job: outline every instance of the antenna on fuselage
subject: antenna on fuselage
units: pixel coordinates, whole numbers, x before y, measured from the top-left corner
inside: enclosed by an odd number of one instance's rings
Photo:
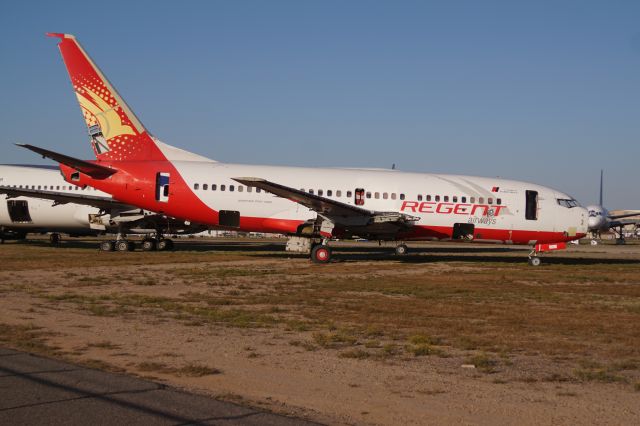
[[[600,182],[599,202],[599,206],[603,206],[603,169],[601,169]]]

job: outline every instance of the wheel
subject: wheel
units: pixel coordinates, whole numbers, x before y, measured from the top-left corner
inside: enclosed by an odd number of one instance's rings
[[[142,245],[142,250],[145,251],[152,251],[156,249],[156,244],[155,240],[148,238],[147,238],[143,240]]]
[[[113,241],[104,241],[100,243],[100,250],[103,251],[107,252],[110,251],[114,251],[115,245]]]
[[[401,244],[395,247],[395,254],[401,256],[407,254],[408,250],[408,248],[405,244]]]
[[[536,256],[529,258],[529,264],[532,266],[539,266],[541,263],[541,259],[538,257],[534,257]]]
[[[59,244],[60,240],[60,235],[57,233],[54,233],[50,234],[50,243],[55,245]]]
[[[173,241],[169,239],[162,239],[157,242],[157,249],[162,251],[166,250],[170,250],[173,249]]]
[[[122,252],[129,251],[129,242],[126,240],[120,240],[115,243],[115,249],[118,251]]]
[[[324,245],[316,245],[311,251],[311,258],[312,262],[317,263],[326,263],[330,262],[331,258],[331,250],[328,246]]]
[[[594,246],[598,245],[598,241],[594,239],[593,238],[590,242],[591,245]]]

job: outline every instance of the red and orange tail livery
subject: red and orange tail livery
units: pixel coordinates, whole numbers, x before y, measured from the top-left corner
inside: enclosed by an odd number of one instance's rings
[[[77,41],[72,34],[47,33],[51,37],[57,37],[62,40],[58,45],[67,69],[85,121],[96,157],[100,160],[110,160],[114,161],[129,160],[160,160],[164,158],[154,141],[141,123],[108,80]]]

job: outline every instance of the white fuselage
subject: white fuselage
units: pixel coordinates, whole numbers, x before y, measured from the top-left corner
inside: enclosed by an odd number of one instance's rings
[[[62,232],[72,234],[95,234],[99,232],[90,228],[89,215],[100,213],[98,208],[73,203],[54,205],[54,201],[37,198],[25,197],[7,198],[5,194],[0,194],[0,228],[30,232]],[[82,188],[70,184],[64,180],[57,167],[38,166],[0,165],[0,186],[5,186],[74,194],[83,193],[89,195],[93,195],[109,197],[109,195],[90,187]]]
[[[512,243],[511,233],[530,234],[528,242],[535,243],[543,233],[561,233],[567,236],[587,233],[587,211],[578,205],[570,196],[550,188],[530,183],[511,180],[458,175],[415,173],[387,170],[312,168],[245,165],[192,161],[171,161],[186,183],[187,188],[173,188],[168,197],[178,190],[190,191],[212,210],[228,210],[241,212],[243,230],[251,231],[284,232],[283,222],[302,222],[316,218],[316,213],[295,202],[239,184],[232,178],[257,177],[349,204],[377,211],[402,212],[419,218],[407,239],[448,239],[445,233],[458,223],[475,224],[477,240]],[[527,191],[537,192],[537,202],[527,218]],[[365,191],[360,205],[356,200],[356,192],[359,188]],[[187,212],[173,211],[169,213],[182,218]]]

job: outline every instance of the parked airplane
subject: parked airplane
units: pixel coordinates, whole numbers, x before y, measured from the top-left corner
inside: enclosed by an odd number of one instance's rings
[[[0,165],[0,240],[12,238],[25,238],[27,233],[50,233],[50,241],[58,244],[61,232],[72,236],[95,235],[106,233],[118,233],[121,238],[124,233],[153,234],[155,238],[147,237],[142,242],[142,250],[167,249],[172,248],[172,240],[161,237],[163,231],[175,233],[203,231],[203,226],[185,226],[184,222],[170,219],[114,200],[110,195],[90,187],[82,187],[68,183],[61,176],[57,166]],[[106,250],[130,251],[134,248],[133,242],[120,239],[113,241],[105,241],[101,243],[101,249]]]
[[[407,253],[406,241],[417,240],[467,241],[533,245],[529,263],[539,265],[539,252],[564,248],[567,242],[584,236],[587,231],[587,211],[568,195],[544,186],[511,180],[457,175],[414,173],[386,170],[283,167],[229,164],[221,163],[182,151],[181,158],[172,157],[175,148],[158,141],[149,133],[71,34],[48,34],[61,39],[59,46],[82,111],[97,160],[85,161],[29,145],[23,146],[58,162],[65,179],[74,185],[102,190],[122,202],[178,218],[222,228],[254,232],[281,233],[290,235],[286,250],[310,253],[313,262],[326,263],[332,258],[328,242],[333,238],[363,237],[372,240],[397,241],[397,254]]]
[[[589,216],[588,223],[588,229],[592,236],[591,245],[597,245],[602,232],[607,232],[611,229],[617,230],[618,237],[615,244],[625,244],[623,228],[628,225],[638,225],[640,222],[636,220],[619,220],[628,217],[639,216],[638,212],[619,215],[611,215],[607,209],[603,206],[603,170],[601,170],[600,181],[599,204],[587,206]]]

